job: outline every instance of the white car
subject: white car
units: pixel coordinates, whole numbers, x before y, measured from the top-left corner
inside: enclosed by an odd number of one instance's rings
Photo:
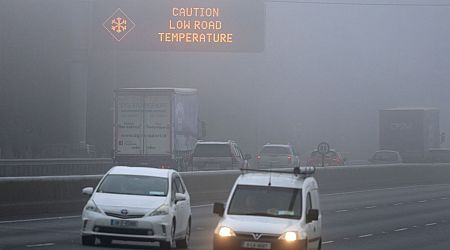
[[[91,196],[83,210],[81,236],[83,245],[94,245],[97,237],[103,245],[111,244],[113,239],[121,240],[144,241],[159,242],[162,249],[181,248],[188,248],[191,229],[191,217],[190,196],[180,175],[175,170],[138,167],[126,167],[118,166],[112,168],[101,180],[96,188],[88,187],[83,189],[83,193]]]
[[[292,146],[289,144],[265,144],[260,152],[256,157],[256,164],[258,168],[292,168],[300,166],[300,160]]]
[[[318,184],[312,175],[315,169],[311,167],[296,168],[292,172],[288,173],[281,171],[259,170],[251,170],[242,174],[237,180],[231,192],[226,205],[219,203],[214,203],[214,213],[218,214],[221,218],[214,232],[214,250],[266,249],[275,250],[313,250],[321,249],[322,236],[321,231],[321,214],[320,210]]]

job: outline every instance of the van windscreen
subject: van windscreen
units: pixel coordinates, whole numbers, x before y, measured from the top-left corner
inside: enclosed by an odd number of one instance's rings
[[[193,156],[196,157],[230,157],[231,153],[230,148],[228,144],[197,144]]]

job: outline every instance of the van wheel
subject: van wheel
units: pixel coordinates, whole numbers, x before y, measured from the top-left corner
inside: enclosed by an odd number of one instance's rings
[[[90,235],[83,235],[82,238],[82,245],[91,246],[95,245],[95,237]]]
[[[190,236],[191,230],[191,220],[189,217],[189,220],[188,225],[186,229],[185,238],[180,240],[177,240],[176,243],[177,248],[186,249],[189,247]]]

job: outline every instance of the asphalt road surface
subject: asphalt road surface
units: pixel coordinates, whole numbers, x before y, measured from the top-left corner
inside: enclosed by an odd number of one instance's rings
[[[427,249],[431,250],[442,249],[450,249],[450,184],[441,184],[437,185],[427,185],[368,190],[353,192],[321,194],[321,206],[323,217],[323,250],[337,249],[354,250]],[[101,246],[91,247],[81,246],[79,230],[80,226],[80,215],[56,218],[32,219],[0,222],[0,249],[119,249],[158,249],[157,244],[114,241],[114,245],[106,247]],[[206,205],[193,207],[193,230],[190,250],[212,250],[212,232],[219,218],[212,214],[212,206]]]

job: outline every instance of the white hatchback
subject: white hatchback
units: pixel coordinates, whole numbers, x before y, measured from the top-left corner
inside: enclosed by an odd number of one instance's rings
[[[175,170],[137,167],[128,167],[118,166],[112,168],[101,180],[96,188],[88,187],[83,189],[83,194],[91,196],[82,213],[82,225],[81,236],[83,245],[94,245],[98,238],[103,245],[109,245],[114,240],[149,241],[160,243],[160,247],[164,249],[179,248],[188,248],[191,229],[191,217],[190,196],[180,175]]]
[[[226,206],[220,203],[214,203],[214,213],[219,214],[221,218],[214,232],[214,250],[246,250],[250,249],[285,250],[319,250],[321,246],[321,218],[318,187],[316,180],[312,176],[314,167],[297,168],[292,172],[288,173],[281,171],[259,170],[243,170],[247,171],[257,171],[256,173],[244,172],[237,180],[231,192]]]

